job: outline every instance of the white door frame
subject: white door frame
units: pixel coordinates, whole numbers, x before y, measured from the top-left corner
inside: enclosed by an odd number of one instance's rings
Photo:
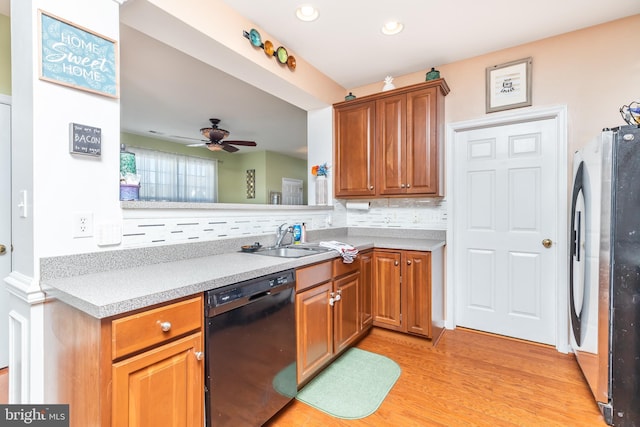
[[[557,334],[556,349],[561,352],[566,353],[570,351],[568,331],[568,277],[567,245],[568,221],[568,164],[567,109],[566,105],[518,110],[501,113],[495,113],[481,118],[447,124],[446,165],[446,171],[447,192],[446,197],[448,209],[447,232],[447,258],[446,315],[445,328],[454,329],[457,323],[455,310],[457,294],[457,261],[455,256],[458,237],[457,232],[454,228],[455,218],[458,213],[456,207],[456,186],[462,184],[455,181],[456,169],[453,146],[456,142],[457,133],[463,132],[474,129],[501,126],[521,122],[548,119],[557,119],[557,136],[558,146],[557,153],[558,189],[556,194],[558,210],[557,214],[558,236],[556,291],[557,295]]]
[[[0,300],[0,315],[2,318],[0,321],[0,368],[8,366],[9,362],[9,305],[9,294],[7,290],[7,286],[4,280],[10,273],[12,268],[12,252],[11,247],[12,243],[11,210],[12,203],[11,188],[11,137],[9,137],[9,159],[3,158],[3,163],[0,167],[4,170],[0,179],[9,181],[3,183],[3,187],[8,186],[10,192],[6,195],[4,191],[0,192],[2,199],[0,203],[4,212],[1,218],[6,219],[8,224],[3,222],[0,226],[3,228],[2,236],[4,237],[4,231],[8,226],[9,235],[9,239],[0,242],[6,246],[7,253],[3,256],[3,264],[2,275],[0,275]],[[0,104],[7,105],[11,108],[11,97],[6,95],[0,94]],[[9,270],[5,276],[4,272],[4,264],[6,261],[9,266]]]

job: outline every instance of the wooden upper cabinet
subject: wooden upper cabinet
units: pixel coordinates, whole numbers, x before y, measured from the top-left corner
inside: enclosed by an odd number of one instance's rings
[[[378,194],[383,195],[404,193],[406,179],[406,151],[405,147],[406,137],[406,94],[379,99],[376,103],[376,156],[378,165],[376,177],[376,185]]]
[[[335,149],[336,197],[389,196],[443,196],[444,98],[450,91],[443,78],[364,97],[356,100],[342,102],[334,105],[336,134]]]
[[[335,187],[336,197],[363,196],[375,196],[374,161],[373,139],[374,135],[374,120],[375,102],[369,102],[349,105],[336,109],[335,114],[336,139],[334,168],[335,172]]]
[[[442,146],[442,132],[438,132],[437,93],[437,88],[430,88],[406,94],[407,110],[405,151],[405,193],[412,194],[442,195],[440,175],[442,174],[441,154]]]

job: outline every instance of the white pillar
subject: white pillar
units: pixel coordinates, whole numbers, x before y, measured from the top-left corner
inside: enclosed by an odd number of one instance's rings
[[[12,272],[6,280],[10,294],[10,382],[9,387],[10,403],[44,403],[44,364],[46,353],[43,323],[45,294],[40,290],[40,260],[45,257],[95,251],[94,239],[73,239],[71,231],[72,212],[94,212],[94,221],[102,219],[121,219],[118,191],[120,114],[118,98],[102,95],[41,79],[42,66],[40,48],[40,10],[80,29],[95,33],[117,42],[119,38],[119,2],[112,0],[11,0],[12,106],[12,211],[13,261]],[[102,129],[101,157],[80,156],[69,153],[70,123],[78,123]],[[18,207],[26,193],[26,210]]]

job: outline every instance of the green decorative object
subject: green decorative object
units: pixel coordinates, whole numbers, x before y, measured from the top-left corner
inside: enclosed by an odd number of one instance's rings
[[[426,81],[428,81],[438,79],[440,78],[440,73],[439,71],[432,67],[430,71],[426,73]]]
[[[345,95],[345,101],[347,101],[352,100],[356,98],[355,94],[354,96],[350,91],[349,93],[346,97]]]
[[[135,175],[137,173],[136,168],[136,164],[135,153],[127,152],[124,144],[121,145],[120,160],[120,171],[121,175],[125,175],[128,173]]]

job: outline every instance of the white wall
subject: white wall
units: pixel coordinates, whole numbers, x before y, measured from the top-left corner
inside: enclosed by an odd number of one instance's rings
[[[119,5],[112,0],[97,0],[89,2],[78,0],[39,0],[35,1],[13,0],[12,5],[12,91],[14,103],[12,124],[13,136],[13,176],[14,212],[13,216],[15,256],[15,270],[37,278],[37,261],[40,257],[93,250],[95,246],[87,239],[73,239],[71,233],[73,212],[90,212],[94,214],[94,222],[121,218],[118,201],[119,147],[120,117],[119,100],[48,82],[39,79],[39,59],[38,8],[114,40],[119,38]],[[102,128],[102,154],[99,159],[69,154],[69,123],[78,123]],[[20,216],[16,203],[21,191],[27,191],[30,203],[26,219]]]

